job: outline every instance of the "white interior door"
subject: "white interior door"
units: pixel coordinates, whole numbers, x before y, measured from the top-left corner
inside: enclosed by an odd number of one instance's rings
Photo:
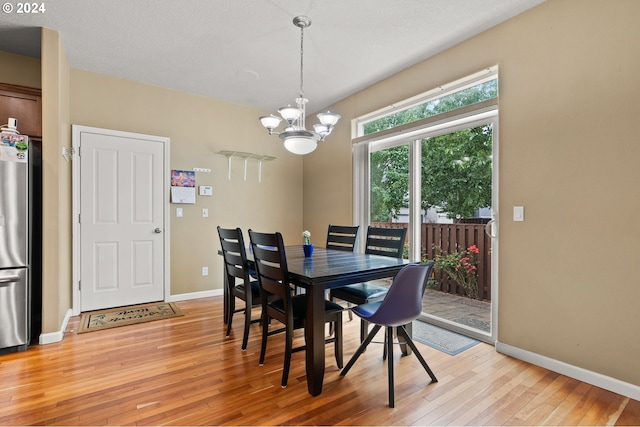
[[[165,138],[85,127],[82,131],[73,133],[79,135],[79,250],[75,258],[80,267],[79,282],[81,311],[85,311],[164,300],[165,290],[165,264],[166,260],[164,175],[165,171]]]

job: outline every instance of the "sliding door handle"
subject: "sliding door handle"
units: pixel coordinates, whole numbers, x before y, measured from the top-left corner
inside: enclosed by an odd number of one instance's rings
[[[492,232],[494,228],[493,226],[497,223],[496,219],[491,219],[485,226],[485,232],[490,238],[495,239],[496,237],[496,235]]]

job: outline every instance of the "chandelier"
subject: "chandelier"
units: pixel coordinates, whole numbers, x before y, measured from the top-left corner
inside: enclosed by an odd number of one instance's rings
[[[314,130],[307,130],[305,123],[305,107],[308,101],[304,96],[303,85],[304,28],[311,26],[311,20],[305,16],[298,16],[293,19],[293,24],[300,28],[301,35],[300,60],[300,86],[299,97],[295,99],[296,107],[289,105],[278,110],[281,118],[272,114],[259,117],[260,122],[268,131],[270,135],[278,135],[283,142],[286,149],[294,154],[303,155],[313,152],[317,147],[317,143],[323,141],[331,132],[341,116],[328,111],[317,115],[320,123],[314,125]],[[283,131],[279,132],[274,131],[284,118],[286,123]]]

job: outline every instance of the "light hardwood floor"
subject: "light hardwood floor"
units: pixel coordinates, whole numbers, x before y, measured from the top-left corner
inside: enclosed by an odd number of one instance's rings
[[[258,324],[252,325],[247,352],[241,352],[242,315],[236,314],[232,336],[226,339],[222,323],[222,297],[178,302],[185,315],[181,317],[77,335],[75,331],[79,318],[72,319],[63,342],[41,346],[34,346],[26,352],[0,355],[0,425],[416,425],[640,425],[640,402],[604,390],[497,353],[492,346],[481,343],[453,357],[418,343],[418,347],[440,381],[433,384],[414,356],[400,358],[396,351],[396,408],[387,407],[386,369],[381,358],[382,346],[371,346],[346,376],[341,377],[335,363],[331,346],[327,347],[326,372],[323,393],[316,398],[308,395],[304,372],[304,353],[294,353],[288,388],[280,388],[284,341],[282,336],[270,337],[265,366],[258,366],[260,331]],[[345,363],[357,347],[358,321],[345,322]]]

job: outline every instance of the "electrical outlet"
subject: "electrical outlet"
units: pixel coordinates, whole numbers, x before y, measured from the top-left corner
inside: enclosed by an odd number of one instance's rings
[[[207,276],[208,274],[208,267],[204,266],[203,268],[202,266],[202,276]]]

